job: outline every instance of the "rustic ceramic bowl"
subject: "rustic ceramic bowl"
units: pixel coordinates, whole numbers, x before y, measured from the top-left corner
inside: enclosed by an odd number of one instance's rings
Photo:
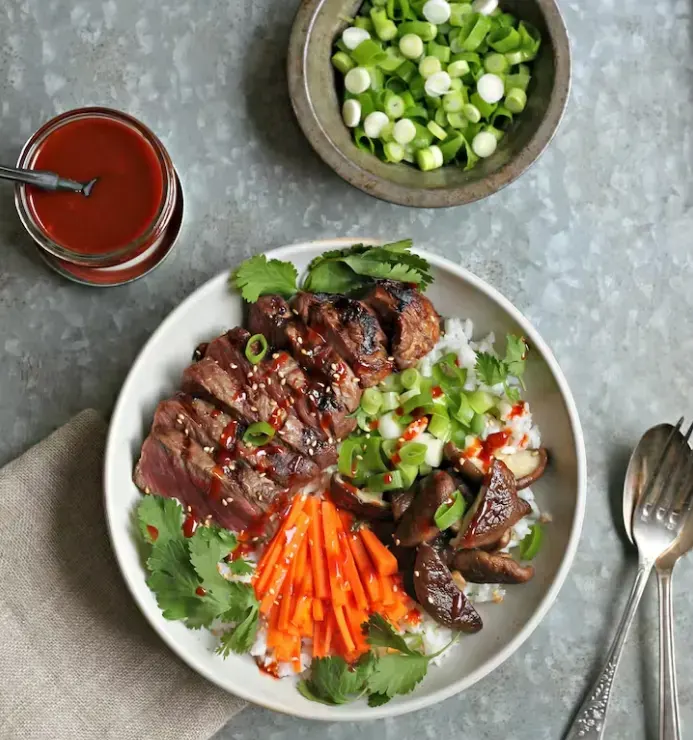
[[[418,207],[449,207],[473,202],[496,192],[522,175],[537,159],[552,139],[564,113],[570,89],[571,71],[570,46],[565,26],[555,0],[504,0],[501,7],[540,29],[543,41],[539,56],[534,63],[527,107],[500,143],[495,154],[467,173],[454,165],[424,173],[409,165],[384,163],[374,156],[357,148],[351,134],[342,121],[334,71],[330,62],[333,42],[347,25],[343,18],[353,17],[362,3],[358,0],[304,0],[298,10],[291,34],[288,57],[288,76],[290,96],[299,123],[309,141],[321,158],[350,184],[378,198],[402,205]]]

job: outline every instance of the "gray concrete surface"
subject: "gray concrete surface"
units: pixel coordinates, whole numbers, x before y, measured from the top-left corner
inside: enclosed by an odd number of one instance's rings
[[[612,518],[629,448],[649,424],[693,412],[690,389],[693,354],[693,234],[691,0],[589,0],[561,2],[574,48],[574,90],[565,121],[553,145],[531,172],[499,195],[472,206],[441,212],[409,210],[379,202],[345,185],[316,158],[292,119],[283,73],[284,53],[295,4],[266,0],[164,2],[145,0],[3,0],[0,4],[0,161],[11,164],[31,131],[56,112],[85,104],[109,104],[139,116],[163,137],[180,172],[187,199],[186,221],[178,249],[156,273],[129,286],[103,291],[74,285],[49,272],[35,255],[14,213],[11,187],[0,185],[0,465],[87,406],[108,414],[134,356],[161,319],[194,288],[219,271],[260,250],[310,238],[343,235],[406,237],[471,269],[505,293],[532,320],[554,350],[575,392],[587,439],[589,478],[587,519],[576,562],[554,608],[524,647],[498,671],[467,692],[421,713],[356,726],[314,724],[249,707],[219,734],[217,740],[368,739],[475,738],[482,740],[548,740],[560,737],[612,634],[635,565]],[[631,637],[616,684],[608,737],[636,740],[656,735],[656,594],[652,583]],[[674,584],[684,738],[693,736],[693,655],[688,648],[693,621],[693,569],[685,561]]]

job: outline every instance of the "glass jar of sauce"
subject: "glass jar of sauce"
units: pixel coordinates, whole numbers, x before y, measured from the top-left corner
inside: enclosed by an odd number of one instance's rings
[[[49,192],[27,185],[18,185],[15,192],[15,202],[20,218],[28,232],[40,247],[56,257],[75,264],[99,267],[119,265],[156,250],[166,234],[176,204],[178,185],[173,164],[165,148],[155,134],[133,117],[112,109],[92,107],[66,112],[46,123],[30,138],[20,155],[17,167],[56,172],[64,177],[83,182],[99,177],[89,197],[69,192]]]

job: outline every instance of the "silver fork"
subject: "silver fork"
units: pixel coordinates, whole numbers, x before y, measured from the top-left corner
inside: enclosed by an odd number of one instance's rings
[[[672,431],[654,466],[633,514],[633,538],[638,549],[639,561],[638,571],[620,623],[603,667],[584,700],[564,740],[598,740],[604,737],[605,721],[612,685],[627,635],[648,579],[658,557],[669,549],[679,535],[688,516],[693,508],[693,486],[691,482],[691,456],[687,441],[693,430],[693,424],[683,439],[679,432],[684,419],[680,419]]]

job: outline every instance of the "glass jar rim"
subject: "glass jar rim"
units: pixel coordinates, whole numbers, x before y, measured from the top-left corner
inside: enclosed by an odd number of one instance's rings
[[[154,217],[144,233],[126,245],[110,252],[93,255],[76,252],[55,241],[40,223],[29,203],[25,184],[18,184],[15,188],[15,204],[19,217],[28,233],[40,247],[54,256],[72,263],[95,267],[113,266],[136,257],[149,247],[153,241],[164,231],[174,210],[177,193],[176,175],[171,158],[159,138],[146,126],[134,117],[115,109],[104,107],[86,107],[67,111],[47,121],[30,137],[20,152],[17,168],[30,168],[42,145],[50,135],[61,127],[74,121],[95,118],[102,118],[116,121],[129,127],[141,136],[152,148],[161,167],[163,187],[161,201]]]

